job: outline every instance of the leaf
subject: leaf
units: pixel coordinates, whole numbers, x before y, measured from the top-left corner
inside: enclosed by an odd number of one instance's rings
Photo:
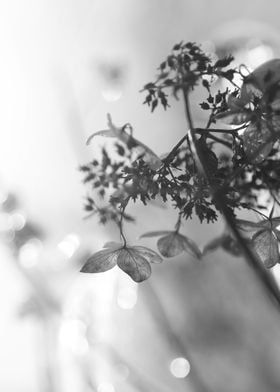
[[[165,257],[173,257],[178,255],[182,253],[185,249],[185,247],[182,240],[180,235],[174,232],[172,232],[165,236],[160,238],[157,243],[158,248],[161,254]]]
[[[277,228],[280,224],[280,217],[276,217],[274,218],[262,220],[259,224],[260,226],[264,228],[270,229],[272,230]]]
[[[255,96],[261,97],[270,87],[274,85],[280,81],[280,59],[274,59],[264,63],[258,67],[251,73],[246,77],[243,84],[241,88],[241,93],[240,93],[242,100],[246,103],[250,102],[253,98]]]
[[[280,255],[279,254],[279,244],[277,239],[274,233],[268,230],[263,230],[255,234],[252,239],[252,244],[255,251],[260,259],[268,269],[272,267],[279,262]]]
[[[251,123],[244,132],[243,137],[243,144],[245,153],[249,162],[255,164],[261,163],[269,154],[271,152],[273,145],[275,141],[274,136],[271,131],[268,127],[266,123],[262,120],[260,124]]]
[[[191,239],[176,232],[171,232],[165,236],[160,238],[157,243],[158,248],[161,254],[165,257],[173,257],[178,255],[185,251],[190,254],[194,257],[200,258],[202,255],[199,249],[195,243]]]
[[[170,234],[171,232],[167,230],[164,230],[160,231],[153,231],[142,234],[139,238],[146,238],[159,236],[167,234]]]
[[[208,253],[216,250],[221,247],[222,247],[223,243],[224,236],[221,236],[214,239],[208,243],[204,246],[202,254],[204,255]]]
[[[209,252],[217,250],[218,248],[222,248],[225,251],[233,256],[238,256],[242,255],[242,251],[240,246],[238,242],[235,238],[232,237],[232,235],[226,233],[219,237],[211,241],[204,247],[203,254],[205,254]]]
[[[141,282],[149,278],[151,274],[151,267],[149,263],[142,253],[136,251],[132,248],[123,248],[118,255],[117,263],[120,268],[126,273],[136,282]]]
[[[154,251],[153,250],[143,246],[133,246],[133,251],[145,257],[151,263],[160,263],[163,261],[161,257]]]
[[[242,251],[239,245],[238,241],[237,241],[230,235],[225,235],[223,236],[222,247],[223,249],[230,254],[234,256],[238,256],[242,255]]]
[[[153,250],[143,246],[125,246],[122,244],[114,242],[108,242],[104,245],[104,249],[92,255],[87,261],[81,270],[81,272],[90,273],[95,273],[108,271],[116,265],[117,265],[135,281],[140,282],[147,279],[151,274],[151,268],[150,263],[158,263],[162,262],[162,258]]]
[[[211,175],[212,175],[217,171],[218,167],[218,159],[216,155],[209,147],[206,142],[204,137],[202,137],[197,141],[197,145],[199,154],[202,154],[203,160],[206,168],[206,172]]]
[[[240,229],[247,232],[255,232],[260,230],[260,223],[258,222],[253,222],[245,220],[237,219],[236,220],[236,224],[238,227]]]
[[[194,241],[189,238],[185,236],[181,236],[184,237],[184,251],[188,253],[194,257],[198,258],[199,260],[202,256],[202,253]]]
[[[111,269],[116,265],[118,256],[120,249],[114,250],[110,249],[112,248],[108,248],[97,252],[90,257],[89,258],[83,267],[82,266],[81,272],[86,273],[96,273],[103,272],[107,271]]]
[[[143,159],[152,170],[158,170],[162,164],[161,160],[150,148],[143,143],[134,138],[132,135],[129,134],[124,130],[128,127],[133,128],[129,124],[125,124],[125,125],[121,127],[117,127],[113,124],[112,119],[110,114],[107,114],[108,124],[108,129],[96,132],[89,137],[86,144],[90,144],[92,140],[95,136],[100,136],[113,138],[117,138],[127,146],[131,150],[133,150],[142,155],[143,153]]]
[[[86,142],[86,145],[89,145],[94,137],[98,136],[114,138],[117,137],[115,131],[111,130],[100,130],[102,131],[98,131],[89,136]]]

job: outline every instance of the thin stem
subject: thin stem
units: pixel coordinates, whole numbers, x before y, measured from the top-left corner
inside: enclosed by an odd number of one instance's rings
[[[173,159],[175,157],[178,150],[181,146],[187,139],[187,135],[184,135],[179,141],[173,148],[171,151],[164,160],[164,166],[168,165]]]
[[[180,229],[181,225],[182,213],[180,212],[178,216],[177,222],[176,222],[175,227],[175,231],[177,234]]]
[[[121,214],[120,219],[118,223],[118,226],[120,231],[120,235],[123,241],[123,246],[126,247],[127,242],[123,230],[123,223],[124,213],[127,205],[129,201],[129,196],[125,201],[123,205],[122,205],[120,209],[121,209]]]
[[[190,126],[189,135],[192,141],[192,145],[200,162],[201,171],[205,178],[208,180],[213,198],[216,202],[226,221],[233,234],[240,245],[247,260],[249,265],[250,265],[268,294],[269,296],[273,298],[278,307],[280,306],[280,293],[276,283],[272,275],[268,272],[260,261],[256,257],[240,233],[236,225],[233,217],[224,200],[222,192],[218,189],[211,186],[207,173],[205,160],[196,143],[196,136],[194,131],[192,118],[190,110],[188,95],[188,91],[183,89],[185,108],[187,120]]]

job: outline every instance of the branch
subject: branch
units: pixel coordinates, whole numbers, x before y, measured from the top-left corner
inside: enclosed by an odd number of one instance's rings
[[[188,91],[183,89],[185,108],[187,120],[189,124],[189,136],[193,148],[197,157],[198,157],[200,164],[200,168],[203,175],[209,183],[213,199],[215,200],[228,225],[241,247],[249,265],[250,265],[266,291],[269,296],[273,298],[278,307],[280,306],[280,293],[277,285],[273,277],[265,268],[261,262],[256,257],[240,233],[230,212],[223,197],[223,193],[218,189],[216,189],[212,186],[206,170],[207,165],[203,156],[200,152],[197,143],[195,131],[193,125],[188,96]]]

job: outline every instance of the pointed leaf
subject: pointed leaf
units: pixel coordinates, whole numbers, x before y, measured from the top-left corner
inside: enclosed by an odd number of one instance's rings
[[[106,249],[97,252],[90,257],[89,258],[83,267],[82,266],[81,272],[88,273],[95,273],[104,272],[109,270],[113,268],[116,264],[118,255],[120,251],[120,250],[111,251],[113,250],[111,249]]]
[[[264,230],[257,233],[253,236],[252,243],[254,249],[260,259],[268,269],[272,267],[279,262],[280,255],[279,254],[279,244],[277,239],[273,232],[268,230]]]
[[[151,268],[150,263],[146,260],[147,259],[138,253],[140,252],[134,252],[132,248],[124,248],[118,253],[117,262],[118,266],[126,273],[136,282],[141,282],[149,278],[151,274]]]
[[[199,258],[203,257],[202,256],[202,254],[200,250],[194,241],[189,238],[185,236],[180,236],[183,237],[182,242],[183,240],[184,247],[184,251],[185,251],[194,257]]]
[[[89,137],[86,142],[86,145],[89,145],[94,137],[96,136],[100,136],[105,137],[115,138],[117,137],[116,133],[112,130],[100,130],[102,131],[98,131],[89,136]]]
[[[161,254],[165,257],[173,257],[178,255],[182,253],[185,249],[185,245],[181,235],[175,232],[172,232],[167,235],[163,237],[160,238],[157,243],[158,248]]]
[[[160,230],[158,231],[153,231],[145,233],[139,236],[141,237],[138,238],[146,238],[159,236],[168,234],[173,233],[175,232],[168,230]]]

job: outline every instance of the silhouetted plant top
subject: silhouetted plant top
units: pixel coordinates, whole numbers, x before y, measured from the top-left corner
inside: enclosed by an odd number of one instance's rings
[[[103,144],[100,159],[95,159],[80,168],[84,175],[84,182],[88,188],[85,206],[87,212],[98,216],[101,223],[116,222],[123,243],[109,243],[88,259],[81,271],[90,273],[107,271],[117,265],[139,283],[151,275],[151,263],[186,252],[195,258],[201,258],[206,253],[220,247],[234,255],[240,255],[246,247],[251,258],[256,257],[268,268],[279,262],[280,218],[276,215],[280,205],[278,198],[280,189],[280,153],[279,149],[280,129],[280,59],[270,60],[251,73],[243,66],[231,67],[233,56],[213,61],[197,44],[180,42],[174,46],[170,55],[160,64],[155,81],[147,83],[141,91],[145,96],[144,103],[153,111],[161,106],[167,111],[173,98],[183,102],[186,112],[187,125],[185,135],[164,156],[159,156],[149,147],[134,137],[132,124],[126,123],[117,127],[108,113],[108,129],[93,133],[87,143],[94,142],[95,137],[111,138],[114,147]],[[141,237],[158,237],[157,245],[160,255],[146,247],[128,245],[123,230],[123,223],[135,220],[126,210],[129,203],[139,200],[145,205],[158,198],[170,205],[178,212],[178,219],[174,228],[145,233]],[[212,241],[202,250],[187,236],[181,232],[183,223],[196,215],[201,223],[213,223],[223,214],[230,228],[221,236]],[[208,115],[205,127],[198,128],[194,124],[189,103],[192,91],[201,86],[205,92],[205,97],[199,108]],[[256,211],[262,220],[252,222],[238,219],[238,212],[242,209]],[[237,85],[236,79],[242,80],[241,86]],[[220,85],[225,85],[224,90],[218,89]]]

